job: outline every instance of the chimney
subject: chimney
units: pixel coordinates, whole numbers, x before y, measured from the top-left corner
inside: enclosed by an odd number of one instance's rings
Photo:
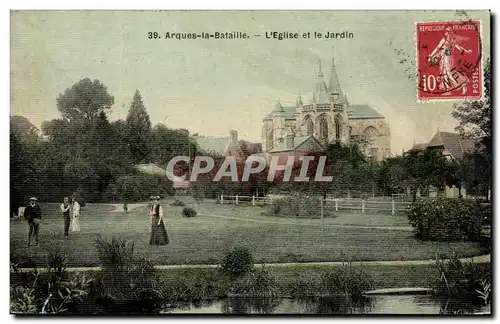
[[[235,130],[231,130],[230,133],[230,137],[231,141],[236,142],[238,142],[238,132]]]

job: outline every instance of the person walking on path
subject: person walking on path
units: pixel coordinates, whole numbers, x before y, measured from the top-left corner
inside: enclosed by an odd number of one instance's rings
[[[73,197],[72,216],[72,223],[71,228],[72,226],[72,232],[80,232],[80,226],[79,222],[80,214],[80,205],[75,197],[74,199]]]
[[[29,227],[28,246],[30,246],[32,237],[33,235],[35,238],[35,243],[37,246],[39,242],[38,238],[40,222],[42,215],[40,206],[37,203],[37,197],[30,197],[30,204],[25,208],[24,215],[25,218],[28,222]]]
[[[61,205],[60,208],[62,215],[64,219],[64,236],[67,238],[69,235],[69,229],[71,220],[70,216],[71,210],[71,206],[69,202],[69,198],[68,197],[64,197],[64,201]]]
[[[151,228],[150,245],[164,245],[169,244],[169,238],[165,226],[163,219],[163,209],[160,203],[159,204],[160,197],[156,196],[153,200],[153,203],[150,210],[151,220]]]

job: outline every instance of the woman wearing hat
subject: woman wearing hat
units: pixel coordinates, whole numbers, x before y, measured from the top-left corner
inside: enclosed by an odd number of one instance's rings
[[[169,243],[169,239],[168,236],[163,219],[163,211],[162,207],[159,202],[160,198],[161,197],[157,196],[153,198],[152,205],[150,209],[151,221],[151,228],[150,245],[165,245]]]

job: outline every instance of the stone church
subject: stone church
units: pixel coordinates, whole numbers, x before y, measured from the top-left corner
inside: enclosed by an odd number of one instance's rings
[[[313,151],[318,152],[324,150],[327,145],[337,143],[347,144],[351,141],[359,141],[368,156],[380,161],[391,156],[390,149],[390,133],[389,126],[384,117],[373,108],[367,105],[351,105],[342,90],[336,71],[334,59],[332,62],[329,83],[325,82],[320,60],[318,64],[317,81],[312,95],[309,100],[303,102],[301,97],[298,98],[295,106],[285,107],[278,101],[272,111],[263,119],[262,136],[262,151],[272,155],[283,155],[307,153]]]

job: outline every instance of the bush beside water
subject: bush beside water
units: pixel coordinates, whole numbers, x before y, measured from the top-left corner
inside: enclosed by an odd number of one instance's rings
[[[470,261],[462,263],[456,255],[452,255],[448,260],[437,260],[436,267],[439,273],[439,279],[433,285],[437,295],[442,295],[456,299],[460,299],[475,302],[473,303],[488,305],[491,301],[491,268],[481,267]]]
[[[221,264],[221,269],[223,273],[234,279],[241,277],[246,274],[252,271],[254,266],[254,261],[249,249],[245,247],[237,246],[231,251],[227,253],[224,259]]]
[[[410,224],[414,229],[417,238],[424,240],[445,241],[478,241],[480,237],[481,226],[484,216],[483,207],[478,203],[474,201],[462,199],[438,199],[434,200],[419,200],[412,204],[408,213],[408,217]]]

